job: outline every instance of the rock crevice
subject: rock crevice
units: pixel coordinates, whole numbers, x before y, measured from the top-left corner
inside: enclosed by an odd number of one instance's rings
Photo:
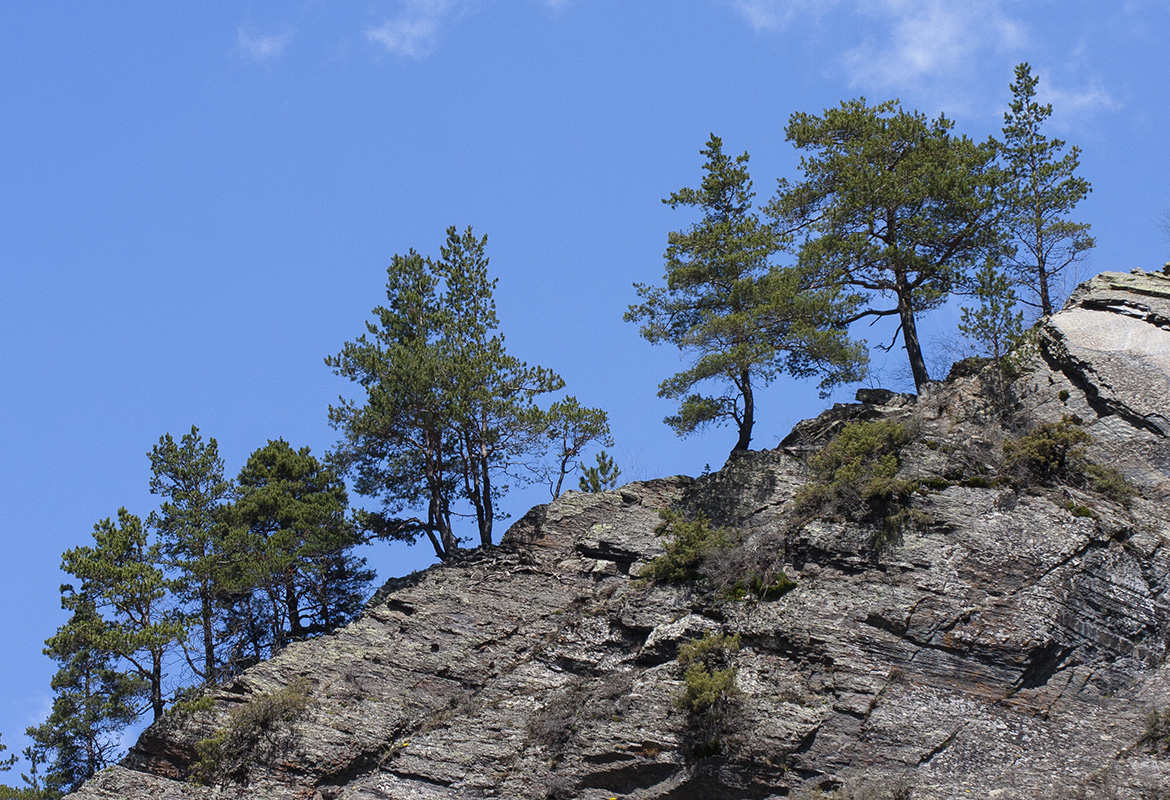
[[[1142,494],[1126,506],[1084,490],[1034,486],[1031,493],[975,478],[995,472],[1004,430],[977,371],[934,385],[921,398],[870,389],[799,426],[773,451],[737,454],[717,473],[636,483],[599,494],[572,493],[526,514],[496,546],[383,586],[357,621],[332,635],[296,644],[211,693],[213,708],[163,720],[144,733],[125,761],[88,782],[77,798],[320,798],[324,800],[490,798],[631,799],[782,798],[845,785],[876,797],[937,797],[1145,799],[1170,786],[1170,761],[1141,744],[1148,709],[1170,706],[1170,444],[1170,277],[1142,274],[1099,276],[1077,290],[1065,310],[1042,323],[1037,359],[1012,386],[1016,421],[1081,420],[1093,438],[1089,455],[1120,470]],[[804,459],[850,422],[880,419],[913,422],[915,437],[902,454],[902,473],[919,482],[912,504],[927,520],[886,549],[875,548],[872,524],[847,518],[795,516],[791,499],[809,479]],[[657,584],[638,579],[648,562],[664,553],[657,531],[665,507],[698,513],[734,530],[745,568],[766,563],[796,584],[778,597],[719,594],[703,583]],[[307,680],[308,706],[282,733],[282,751],[208,787],[191,783],[199,743],[226,723],[231,707],[296,680]],[[678,703],[687,678],[677,659],[680,645],[709,633],[740,634],[733,687],[714,715],[695,714]]]

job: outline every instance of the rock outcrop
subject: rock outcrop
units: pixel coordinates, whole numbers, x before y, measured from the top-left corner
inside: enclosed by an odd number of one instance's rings
[[[211,706],[168,716],[144,734],[123,764],[92,779],[76,798],[410,798],[760,798],[836,796],[858,798],[1163,798],[1170,795],[1170,762],[1147,737],[1150,711],[1170,709],[1170,277],[1142,273],[1100,275],[1077,290],[1065,310],[1046,321],[1010,392],[1010,409],[989,400],[983,372],[932,385],[920,398],[873,391],[797,427],[777,450],[736,455],[718,474],[645,481],[600,494],[573,493],[533,510],[508,531],[501,545],[387,584],[355,623],[328,637],[295,644],[210,694]],[[894,547],[875,548],[871,522],[793,515],[793,497],[809,479],[806,458],[851,420],[902,420],[916,432],[902,454],[901,476],[919,481],[911,503],[919,515]],[[774,599],[730,599],[697,583],[661,584],[637,579],[663,548],[657,532],[663,508],[699,511],[737,533],[739,549],[781,571],[795,586]],[[1003,468],[1002,442],[1029,425],[1069,417],[1093,436],[1089,457],[1117,468],[1141,494],[1127,504],[1075,485],[1022,490],[993,479]],[[719,718],[698,718],[678,704],[685,684],[678,648],[709,633],[739,635],[734,684]],[[240,709],[255,711],[228,753],[207,745],[246,717]]]

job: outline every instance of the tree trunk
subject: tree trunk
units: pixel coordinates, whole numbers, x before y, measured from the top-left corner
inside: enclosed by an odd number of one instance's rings
[[[205,580],[201,595],[201,607],[200,612],[204,653],[204,664],[203,681],[204,685],[211,685],[215,683],[217,678],[215,647],[213,623],[212,588]]]
[[[483,510],[482,519],[480,523],[480,537],[482,546],[492,546],[492,541],[494,510],[490,474],[486,454],[481,461],[481,483],[482,489],[481,506]]]
[[[300,616],[299,600],[295,585],[295,570],[290,566],[286,571],[284,578],[285,605],[290,627],[290,640],[295,641],[299,640],[304,636]]]
[[[1053,312],[1050,296],[1048,271],[1044,252],[1043,233],[1042,228],[1038,227],[1036,233],[1036,247],[1038,282],[1038,288],[1040,297],[1042,314],[1049,317]]]
[[[150,690],[153,721],[157,722],[162,717],[164,709],[162,686],[163,677],[162,670],[162,651],[155,651],[151,653],[152,657],[151,685]]]
[[[754,400],[750,380],[750,374],[747,369],[743,369],[740,374],[738,383],[743,396],[744,406],[743,415],[739,422],[739,438],[731,453],[748,450],[750,444],[754,422]]]
[[[911,303],[911,288],[905,284],[904,278],[900,273],[897,277],[898,289],[898,310],[902,329],[904,344],[908,356],[917,393],[921,393],[923,386],[930,380],[925,364],[916,328],[916,323]]]

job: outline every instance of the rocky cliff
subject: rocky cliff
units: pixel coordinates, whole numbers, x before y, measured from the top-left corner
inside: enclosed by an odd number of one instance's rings
[[[499,546],[385,585],[358,621],[332,636],[297,644],[145,732],[124,763],[91,780],[77,798],[526,798],[1170,798],[1170,762],[1150,714],[1170,707],[1170,276],[1136,273],[1100,275],[1077,290],[1066,309],[1046,322],[1006,390],[970,365],[917,398],[872,390],[801,425],[774,451],[739,454],[715,475],[660,479],[598,494],[571,493],[531,512],[510,529]],[[877,536],[883,522],[846,513],[808,513],[808,501],[793,501],[810,481],[809,458],[852,421],[891,420],[912,434],[900,451],[897,478],[914,488],[904,504],[915,513],[896,536]],[[1004,446],[1039,425],[1064,420],[1091,434],[1088,459],[1117,468],[1140,494],[1132,499],[1075,482],[1022,482],[1008,477]],[[689,581],[638,580],[664,551],[661,509],[704,514],[730,532],[709,556],[719,567]],[[712,574],[750,568],[766,573],[774,592],[717,585]],[[698,642],[719,643],[704,685],[678,659]],[[712,704],[687,691],[714,691]]]

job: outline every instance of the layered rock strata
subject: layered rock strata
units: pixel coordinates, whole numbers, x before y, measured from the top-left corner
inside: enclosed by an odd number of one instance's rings
[[[398,799],[509,798],[771,798],[807,796],[949,798],[1162,798],[1170,789],[1170,761],[1145,739],[1149,712],[1170,707],[1170,381],[1170,277],[1104,274],[1078,289],[1066,310],[1046,321],[1004,409],[989,401],[985,372],[933,385],[920,398],[873,391],[799,426],[776,451],[738,454],[717,474],[646,481],[601,494],[572,493],[530,512],[507,532],[501,545],[387,584],[355,623],[328,637],[295,644],[212,693],[212,707],[168,717],[145,733],[123,764],[99,775],[74,797]],[[916,432],[902,455],[902,476],[921,481],[912,502],[924,523],[905,532],[899,545],[877,550],[869,524],[825,517],[794,521],[792,498],[808,480],[807,458],[852,419],[899,419]],[[740,548],[780,566],[795,587],[775,599],[729,599],[696,583],[658,585],[637,578],[662,550],[660,509],[701,511],[736,532]],[[1030,423],[1075,418],[1094,437],[1089,456],[1118,468],[1142,494],[1127,506],[1074,486],[1028,491],[977,477],[1003,470],[1002,441]],[[677,702],[685,684],[678,648],[709,633],[739,634],[733,693],[718,724],[703,727]],[[255,731],[247,758],[218,773],[197,772],[201,746],[232,723],[232,711],[289,686],[304,694],[304,710]]]

